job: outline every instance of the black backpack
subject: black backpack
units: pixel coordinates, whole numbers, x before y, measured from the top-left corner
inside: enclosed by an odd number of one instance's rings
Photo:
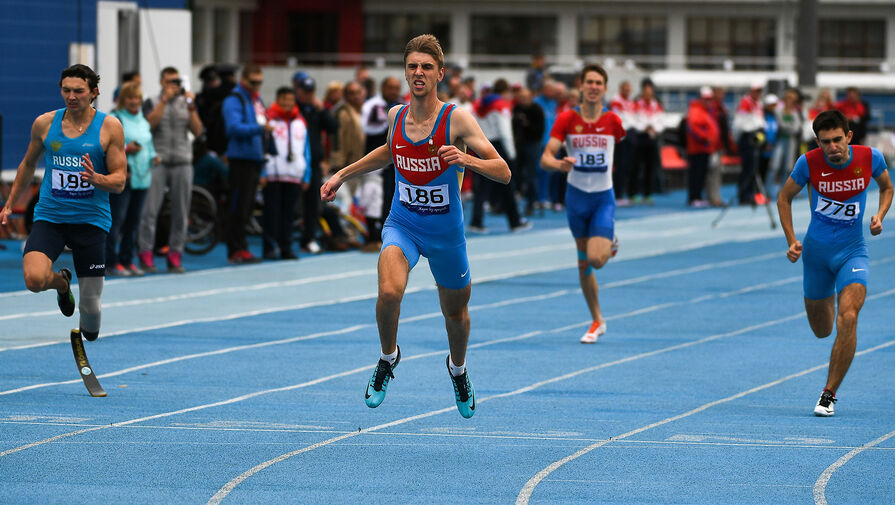
[[[228,141],[226,130],[226,123],[223,114],[222,107],[224,99],[210,105],[207,115],[208,119],[205,123],[205,137],[207,148],[216,153],[220,156],[224,155],[227,149]],[[242,108],[245,109],[245,98],[236,91],[227,96],[236,96],[240,101]]]

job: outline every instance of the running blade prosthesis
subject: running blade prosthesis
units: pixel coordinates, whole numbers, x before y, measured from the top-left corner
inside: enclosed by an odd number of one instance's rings
[[[94,397],[105,397],[106,393],[100,384],[88,360],[82,339],[79,329],[73,329],[70,334],[72,349],[77,366],[82,379],[90,395]]]

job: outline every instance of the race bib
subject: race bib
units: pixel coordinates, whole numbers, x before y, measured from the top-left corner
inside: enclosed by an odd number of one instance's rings
[[[434,186],[417,186],[398,181],[398,190],[400,202],[410,210],[419,214],[424,215],[444,214],[450,212],[450,200],[449,185],[445,184]]]
[[[815,212],[820,215],[829,219],[841,222],[848,222],[856,220],[860,215],[860,202],[852,202],[844,203],[820,196],[819,196]]]
[[[52,176],[52,196],[63,198],[78,199],[89,198],[93,196],[94,192],[94,187],[90,182],[82,180],[78,172],[53,169],[51,174]]]
[[[606,153],[603,151],[598,151],[596,152],[578,152],[576,158],[575,169],[578,170],[588,172],[605,172],[609,169],[606,159]]]

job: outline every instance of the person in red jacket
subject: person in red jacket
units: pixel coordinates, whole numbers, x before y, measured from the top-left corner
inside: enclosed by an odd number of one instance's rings
[[[870,114],[869,105],[862,99],[857,87],[847,87],[845,99],[839,101],[835,104],[835,108],[843,113],[848,120],[850,130],[854,133],[850,144],[864,144],[867,132],[867,124],[870,119]]]
[[[710,155],[720,148],[720,131],[717,123],[710,111],[714,95],[710,87],[705,86],[700,89],[700,99],[691,102],[687,116],[687,152],[689,161],[688,182],[688,205],[698,208],[708,206],[708,202],[703,197],[703,192]]]

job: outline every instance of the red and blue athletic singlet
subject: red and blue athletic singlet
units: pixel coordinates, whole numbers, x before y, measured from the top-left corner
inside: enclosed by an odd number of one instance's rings
[[[392,158],[396,173],[396,185],[389,215],[383,228],[383,248],[392,245],[400,246],[412,269],[421,255],[428,258],[432,273],[439,285],[453,289],[465,287],[470,279],[464,231],[460,187],[464,173],[463,168],[446,163],[437,153],[442,146],[450,144],[450,121],[455,105],[446,103],[439,112],[431,133],[421,141],[413,142],[405,134],[404,123],[410,106],[402,106],[397,114],[390,144]]]
[[[61,123],[66,109],[62,108],[56,112],[44,142],[45,156],[45,171],[34,215],[35,221],[47,221],[53,223],[83,223],[96,226],[108,232],[111,225],[111,215],[108,193],[81,179],[79,172],[83,171],[80,160],[83,154],[89,154],[95,171],[100,174],[108,174],[105,162],[105,154],[100,142],[100,133],[106,114],[98,111],[85,132],[78,137],[70,138],[63,134]]]
[[[417,142],[411,142],[404,132],[404,122],[410,106],[403,106],[398,112],[390,146],[396,173],[396,186],[388,221],[417,233],[448,244],[455,244],[464,240],[462,207],[460,199],[460,185],[464,172],[462,168],[448,164],[438,156],[438,149],[450,143],[449,125],[454,104],[445,104],[440,111],[430,135]]]
[[[864,239],[862,225],[870,179],[880,177],[887,168],[884,157],[878,150],[865,146],[855,145],[850,147],[850,159],[845,165],[831,165],[819,147],[798,158],[791,177],[800,186],[811,183],[810,200],[812,215],[803,243],[803,263],[805,296],[810,299],[822,299],[832,295],[834,286],[838,292],[846,285],[852,283],[868,284],[869,258]]]
[[[812,216],[807,235],[819,240],[834,240],[841,243],[842,239],[864,240],[861,225],[866,205],[866,191],[872,178],[879,177],[886,168],[885,159],[878,150],[865,146],[855,145],[849,147],[851,155],[847,164],[840,166],[829,164],[820,148],[814,149],[799,158],[791,175],[794,181],[801,186],[811,182],[811,202]]]

